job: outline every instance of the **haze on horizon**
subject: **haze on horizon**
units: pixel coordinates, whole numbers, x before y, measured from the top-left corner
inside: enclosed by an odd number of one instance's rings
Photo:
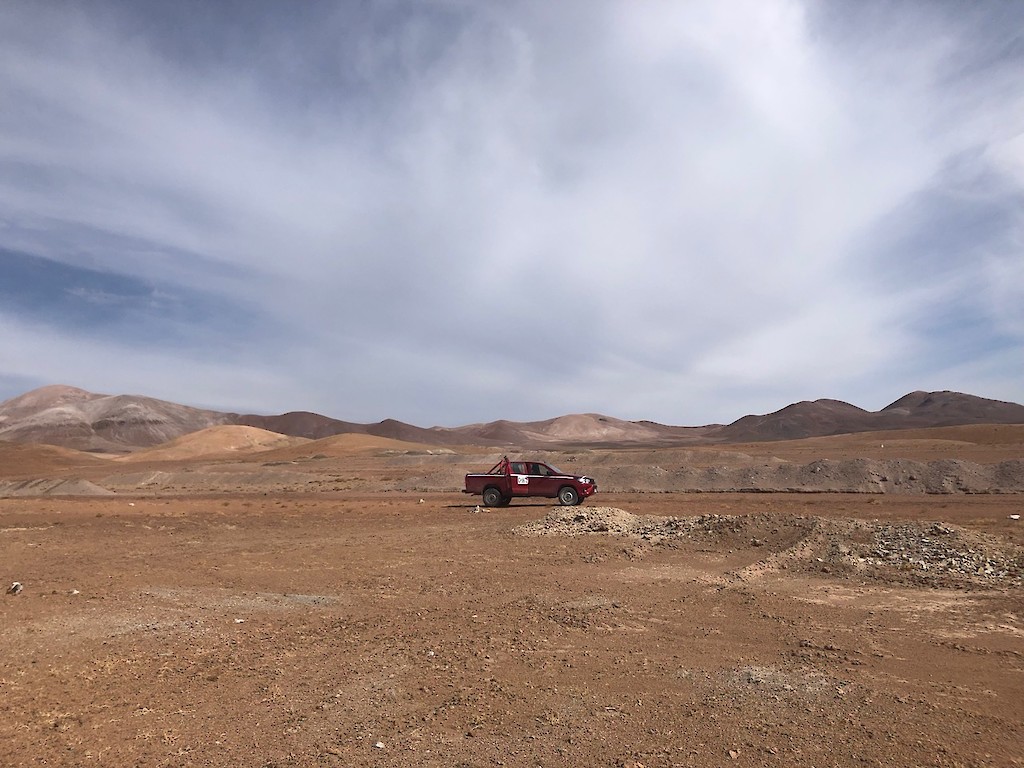
[[[1024,3],[820,2],[814,0],[471,2],[452,0],[341,2],[9,2],[0,10],[0,400],[54,382],[237,412],[308,410],[359,423],[394,418],[426,427],[588,412],[685,425],[725,422],[806,399],[835,398],[875,411],[912,390],[953,390],[1024,403]]]

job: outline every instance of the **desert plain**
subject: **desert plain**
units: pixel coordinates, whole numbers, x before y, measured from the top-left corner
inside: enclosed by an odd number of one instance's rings
[[[503,452],[491,447],[427,447],[363,434],[316,441],[269,437],[259,429],[223,426],[127,456],[99,456],[39,445],[0,444],[0,579],[22,589],[0,597],[0,766],[595,766],[643,768],[690,766],[1008,766],[1024,765],[1024,530],[1021,480],[1024,428],[1019,425],[866,434],[744,445],[681,447],[580,446],[527,452],[566,470],[597,477],[599,493],[578,507],[561,508],[544,499],[515,500],[508,508],[486,509],[460,492],[463,472],[486,470]]]

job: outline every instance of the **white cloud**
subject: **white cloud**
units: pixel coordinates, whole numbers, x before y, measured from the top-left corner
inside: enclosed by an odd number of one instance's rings
[[[925,6],[907,5],[836,21],[838,9],[791,1],[675,4],[627,2],[489,5],[434,3],[372,10],[368,20],[331,5],[314,5],[310,20],[249,21],[236,33],[259,37],[221,48],[219,29],[182,25],[186,41],[223,54],[181,59],[167,29],[138,32],[117,5],[100,14],[55,14],[32,3],[9,5],[0,38],[0,97],[16,106],[0,124],[0,246],[215,293],[226,303],[262,307],[261,336],[238,331],[232,368],[157,365],[167,376],[147,389],[187,403],[253,380],[263,390],[248,399],[265,409],[314,408],[341,418],[451,424],[505,417],[536,418],[582,410],[682,423],[736,418],[742,409],[772,410],[795,398],[851,395],[889,402],[913,376],[899,367],[915,354],[927,376],[930,341],[914,330],[936,307],[932,283],[880,286],[871,279],[887,218],[935,183],[948,159],[974,149],[1007,180],[1005,195],[1024,188],[1020,143],[1024,98],[1006,88],[1011,68],[998,61],[952,77],[950,61],[968,60],[986,46],[986,25],[958,26]],[[1021,345],[1020,218],[1014,241],[979,265],[992,293],[993,324]],[[64,365],[24,363],[8,373],[80,384],[95,371],[88,358],[71,356]],[[979,395],[1007,380],[987,357],[974,365],[966,352],[957,378]],[[56,317],[47,333],[77,345],[87,330],[64,328]],[[116,338],[96,338],[104,357],[129,353]],[[200,359],[207,350],[167,352],[168,359]]]
[[[269,402],[286,400],[291,390],[291,378],[286,370],[268,366],[258,369],[239,367],[232,355],[202,358],[192,355],[185,361],[179,351],[155,347],[129,346],[69,329],[56,334],[42,324],[26,322],[0,310],[0,325],[5,329],[0,341],[0,356],[5,376],[20,381],[33,380],[42,383],[64,383],[107,394],[131,393],[222,410],[257,410]]]

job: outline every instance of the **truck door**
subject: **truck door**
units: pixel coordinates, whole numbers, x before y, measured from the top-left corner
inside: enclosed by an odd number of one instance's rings
[[[531,494],[531,478],[528,471],[528,465],[524,462],[511,462],[510,467],[510,491],[512,496],[527,496]]]
[[[535,495],[540,495],[552,497],[557,496],[559,481],[552,477],[554,473],[547,465],[537,462],[528,463],[531,492]]]

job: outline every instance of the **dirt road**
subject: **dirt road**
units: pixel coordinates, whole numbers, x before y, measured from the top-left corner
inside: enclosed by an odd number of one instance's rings
[[[6,499],[0,502],[0,578],[24,584],[21,594],[0,596],[0,764],[7,766],[751,766],[1008,766],[1024,764],[1024,598],[1011,576],[949,574],[933,581],[913,563],[870,561],[878,530],[938,522],[975,548],[1000,543],[1003,568],[1020,544],[1021,496],[899,496],[759,494],[603,494],[591,501],[633,516],[653,515],[705,521],[660,539],[621,536],[611,530],[523,536],[553,509],[545,502],[480,512],[460,494],[364,494]],[[830,521],[829,535],[813,540],[810,521]]]

